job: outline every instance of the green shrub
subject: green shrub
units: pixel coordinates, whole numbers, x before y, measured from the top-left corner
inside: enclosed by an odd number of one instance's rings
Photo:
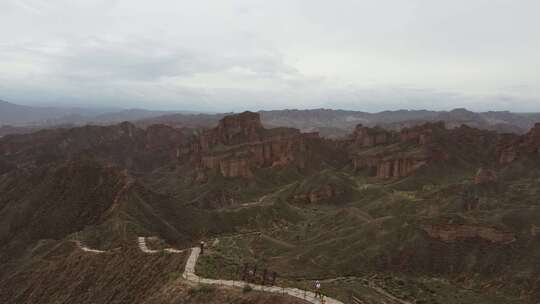
[[[215,291],[215,287],[210,285],[200,285],[202,286],[194,287],[189,289],[188,293],[190,296],[205,295],[213,293]]]

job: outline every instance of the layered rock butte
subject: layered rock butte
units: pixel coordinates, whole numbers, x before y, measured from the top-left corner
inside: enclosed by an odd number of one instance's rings
[[[162,125],[154,125],[142,130],[127,122],[107,127],[88,126],[79,128],[47,130],[20,136],[6,136],[0,144],[0,154],[7,159],[16,158],[18,167],[30,166],[56,159],[70,158],[87,153],[108,162],[120,164],[129,169],[151,170],[176,159],[182,163],[187,163],[196,168],[196,180],[202,182],[207,180],[209,172],[214,171],[225,177],[253,178],[255,169],[293,166],[301,170],[313,163],[314,143],[324,146],[334,145],[338,149],[349,151],[349,160],[355,170],[367,170],[371,176],[382,179],[402,178],[410,175],[433,162],[449,160],[448,145],[483,145],[486,138],[498,135],[464,126],[448,130],[442,121],[403,129],[399,132],[386,130],[378,127],[371,128],[358,124],[348,139],[330,141],[320,138],[318,132],[302,133],[298,129],[282,128],[264,129],[259,113],[245,112],[223,117],[215,128],[203,130],[190,137],[187,131]],[[499,135],[496,153],[497,164],[503,165],[524,157],[540,155],[540,122],[525,135]],[[478,181],[492,179],[485,170],[480,172]],[[11,164],[1,161],[0,170],[4,170]],[[330,191],[321,188],[321,195],[326,196]]]
[[[526,134],[520,136],[516,135],[511,135],[509,134],[503,137],[499,143],[497,149],[497,157],[499,164],[508,164],[518,159],[527,157],[540,155],[540,123],[536,123],[534,127]]]
[[[406,128],[398,133],[377,128],[369,128],[358,125],[352,135],[354,144],[358,147],[362,148],[378,146],[389,146],[388,149],[376,149],[368,150],[366,154],[361,152],[352,155],[352,159],[353,165],[356,170],[368,169],[378,178],[384,179],[405,177],[434,160],[444,160],[449,157],[434,145],[431,146],[434,130],[445,130],[444,123],[439,123],[428,123],[424,125],[411,128]]]
[[[220,120],[217,127],[203,131],[200,135],[193,137],[189,144],[180,147],[179,157],[196,165],[199,170],[197,178],[200,182],[206,180],[206,170],[215,170],[225,177],[234,177],[253,178],[253,169],[267,167],[283,167],[292,165],[301,169],[305,167],[310,154],[310,150],[307,141],[320,139],[318,133],[301,133],[298,129],[283,128],[266,129],[262,126],[259,113],[245,112],[237,115],[228,116]]]

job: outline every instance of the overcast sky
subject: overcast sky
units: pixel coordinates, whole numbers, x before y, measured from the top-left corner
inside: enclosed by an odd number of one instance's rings
[[[309,108],[327,107],[374,111],[389,109],[445,109],[464,107],[474,110],[540,111],[540,0],[212,0],[183,1],[170,0],[0,0],[0,99],[25,104],[52,104],[130,107],[142,107],[155,109],[223,111],[248,109]]]

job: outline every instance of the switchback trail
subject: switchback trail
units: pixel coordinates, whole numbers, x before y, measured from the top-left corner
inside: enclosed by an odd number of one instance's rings
[[[181,253],[191,249],[189,257],[186,263],[182,277],[190,282],[207,284],[243,288],[248,285],[254,290],[259,291],[288,295],[316,304],[321,304],[321,299],[317,297],[314,292],[293,288],[289,288],[274,286],[268,286],[252,284],[244,281],[225,280],[215,279],[211,279],[200,277],[195,273],[195,267],[200,254],[200,247],[195,247],[181,250],[172,248],[166,248],[162,250],[154,250],[149,248],[146,243],[146,237],[138,237],[138,247],[143,253],[150,254],[155,254],[160,252],[175,253]],[[370,281],[368,287],[390,300],[402,304],[412,304],[412,303],[398,298],[389,293],[374,283]],[[101,250],[94,249],[86,247],[82,241],[78,239],[74,241],[79,249],[86,252],[99,254],[108,252]],[[343,304],[345,303],[329,297],[324,298],[326,304]],[[348,277],[339,277],[337,278],[321,280],[323,282],[328,282]],[[262,234],[259,232],[252,232],[239,235],[254,234]],[[231,235],[230,237],[234,237],[238,235]]]
[[[162,250],[155,250],[148,248],[147,244],[146,243],[146,237],[138,237],[138,245],[140,250],[145,253],[152,254],[162,252],[162,251],[170,253],[181,253],[187,250],[188,249],[180,250],[172,248],[166,248]]]
[[[321,299],[317,297],[313,292],[302,290],[295,288],[286,288],[274,286],[267,286],[252,284],[243,281],[221,280],[202,278],[195,274],[195,268],[200,252],[200,247],[195,247],[191,249],[191,253],[186,263],[185,269],[183,274],[183,278],[189,281],[197,283],[226,286],[242,288],[247,285],[248,285],[254,290],[267,292],[281,294],[286,294],[301,299],[305,300],[311,303],[317,304],[321,304]],[[344,303],[332,298],[326,297],[324,299],[326,304],[344,304]]]
[[[82,251],[94,253],[105,253],[106,251],[99,250],[95,249],[92,249],[86,246],[81,242],[83,241],[78,240],[74,240],[74,241],[78,248],[82,250]]]

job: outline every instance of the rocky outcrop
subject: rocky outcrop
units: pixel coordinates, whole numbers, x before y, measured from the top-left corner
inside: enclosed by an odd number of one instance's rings
[[[381,163],[381,159],[379,157],[375,156],[357,156],[352,159],[353,166],[356,171],[366,169],[371,169],[372,176],[373,175],[375,175],[377,171],[377,166]]]
[[[185,135],[178,129],[163,125],[152,125],[147,128],[145,134],[145,149],[150,152],[164,151],[172,155],[176,155],[178,146],[179,146],[187,140]]]
[[[474,182],[478,185],[483,184],[487,184],[491,183],[496,182],[497,178],[497,174],[494,170],[486,168],[480,168],[477,172],[475,176]]]
[[[509,232],[505,232],[492,227],[477,226],[471,225],[462,225],[443,224],[439,225],[426,225],[421,228],[432,238],[440,240],[449,243],[471,239],[481,239],[486,240],[492,243],[496,243],[507,244],[515,241],[516,239],[514,234]]]
[[[353,157],[353,165],[356,170],[368,169],[375,177],[383,179],[405,177],[427,164],[431,159],[430,155],[424,152],[416,153],[408,153],[402,150],[383,149],[372,154],[359,154]],[[360,141],[363,147],[368,147],[376,145],[387,145],[396,142],[397,134],[379,129],[373,129],[362,127],[360,124],[355,131],[354,137]],[[417,145],[424,146],[431,140],[431,124],[426,124],[425,126],[408,129],[404,129],[399,135],[399,140],[401,143],[412,142]],[[440,127],[438,123],[433,126]]]
[[[221,144],[226,145],[235,145],[250,142],[259,141],[263,139],[265,131],[261,123],[259,114],[251,112],[244,112],[239,114],[227,116],[220,120],[217,127],[213,129],[207,130],[199,137],[200,141],[199,142],[202,151],[208,151],[214,146]]]
[[[310,154],[307,143],[311,140],[319,140],[318,133],[301,133],[295,129],[285,128],[265,129],[260,122],[260,117],[258,113],[245,112],[243,113],[224,117],[214,129],[205,130],[202,134],[193,138],[189,144],[180,147],[179,154],[181,159],[185,159],[194,164],[200,171],[197,175],[196,180],[205,181],[204,170],[214,170],[225,177],[231,177],[253,178],[253,169],[265,167],[282,167],[293,165],[301,169],[306,167],[306,161]]]
[[[336,197],[344,193],[345,192],[332,185],[328,184],[322,186],[317,189],[304,193],[294,195],[293,200],[298,201],[310,203],[315,203]]]
[[[417,170],[426,165],[432,160],[432,157],[422,154],[414,156],[408,156],[397,153],[394,155],[383,155],[365,156],[361,155],[353,158],[353,166],[355,170],[359,170],[368,169],[371,175],[382,179],[399,178],[408,176]]]
[[[474,165],[480,160],[491,160],[497,135],[492,132],[480,130],[464,126],[447,131],[443,122],[436,123],[427,123],[423,125],[404,129],[399,134],[399,141],[381,145],[376,147],[357,149],[352,152],[352,163],[355,170],[363,170],[368,169],[371,176],[384,179],[408,177],[421,168],[435,162],[445,162],[452,158],[457,159],[461,162],[469,162]]]
[[[540,156],[540,123],[536,123],[534,127],[526,134],[521,136],[511,135],[502,136],[497,147],[497,159],[500,164],[505,165],[522,158],[532,157],[536,157]]]
[[[8,161],[21,167],[34,167],[42,164],[78,158],[82,156],[90,156],[105,163],[111,163],[124,166],[130,169],[145,171],[153,169],[176,160],[179,146],[188,140],[181,130],[162,125],[151,126],[146,129],[141,129],[128,122],[124,122],[120,124],[108,126],[87,126],[68,129],[58,129],[44,130],[30,134],[6,136],[0,140],[0,156],[5,157]]]
[[[429,159],[400,158],[402,159],[393,159],[385,160],[381,162],[377,165],[377,170],[376,177],[384,179],[391,178],[396,178],[405,177],[422,167],[428,163]]]
[[[370,147],[378,145],[383,145],[391,143],[395,137],[393,133],[378,127],[372,128],[366,127],[361,124],[358,124],[353,132],[351,136],[354,144],[359,147]]]
[[[520,152],[520,143],[524,137],[511,134],[506,135],[501,136],[497,145],[497,160],[499,164],[504,165],[509,164],[518,159]]]
[[[400,138],[401,142],[411,142],[415,143],[419,145],[425,145],[431,142],[433,138],[433,133],[438,130],[445,130],[445,125],[442,121],[440,122],[432,123],[428,123],[410,128],[405,128],[401,130],[400,134]]]
[[[220,172],[222,176],[227,177],[244,177],[249,178],[254,176],[250,168],[249,160],[246,158],[231,158],[226,155],[220,156],[204,156],[202,159],[202,167],[208,169],[216,169]]]

